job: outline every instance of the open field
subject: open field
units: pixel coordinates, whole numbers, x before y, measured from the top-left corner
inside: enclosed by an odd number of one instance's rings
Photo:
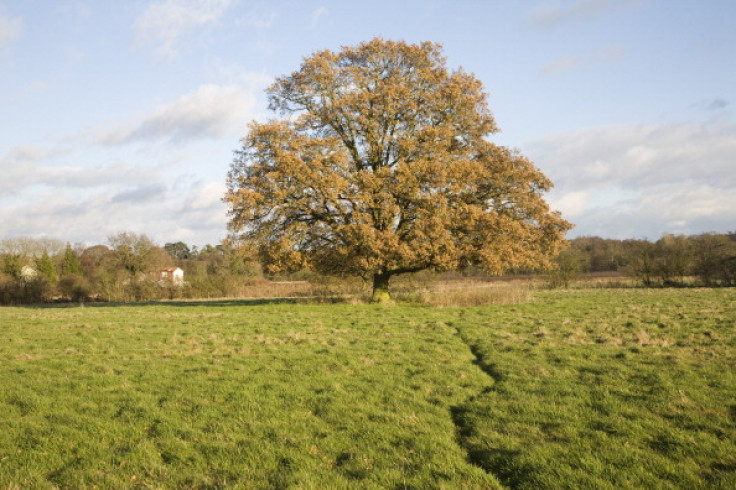
[[[253,304],[234,301],[143,305],[0,309],[0,488],[168,488],[172,487],[317,488],[704,488],[736,488],[736,291],[732,289],[606,290],[535,291],[525,303],[468,308],[436,308],[420,306]]]

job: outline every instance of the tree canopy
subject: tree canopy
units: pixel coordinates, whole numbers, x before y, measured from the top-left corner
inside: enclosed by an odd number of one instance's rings
[[[135,277],[150,269],[167,265],[168,261],[167,254],[161,249],[145,234],[138,234],[131,232],[122,232],[107,238],[112,248],[114,256],[121,266],[131,275]]]
[[[373,277],[374,300],[386,299],[391,276],[431,268],[442,270],[476,264],[499,274],[509,268],[539,269],[549,265],[570,225],[542,199],[553,183],[521,154],[490,142],[486,138],[497,130],[481,81],[462,70],[449,70],[438,43],[411,44],[378,39],[334,52],[325,49],[305,59],[299,70],[277,79],[267,90],[271,108],[283,117],[262,123],[252,122],[229,170],[225,200],[230,207],[230,229],[259,251],[267,271],[274,272],[310,266],[323,272],[363,274]]]

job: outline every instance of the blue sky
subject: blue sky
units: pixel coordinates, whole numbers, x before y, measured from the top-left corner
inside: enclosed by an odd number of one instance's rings
[[[225,176],[248,121],[270,118],[263,90],[275,77],[297,70],[302,59],[317,50],[357,44],[377,36],[414,42],[427,40],[442,43],[449,66],[472,72],[484,83],[500,132],[490,140],[522,151],[556,184],[547,201],[577,226],[568,236],[595,235],[614,238],[658,238],[664,233],[735,232],[736,226],[736,2],[708,0],[370,1],[156,0],[152,1],[0,0],[0,238],[47,237],[93,245],[121,231],[143,232],[161,244],[181,240],[191,245],[215,244],[226,236]]]

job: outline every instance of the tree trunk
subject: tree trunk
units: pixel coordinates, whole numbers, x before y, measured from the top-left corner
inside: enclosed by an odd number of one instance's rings
[[[389,282],[391,275],[389,272],[380,272],[378,273],[374,273],[373,278],[373,284],[372,303],[385,303],[391,301],[389,290]]]

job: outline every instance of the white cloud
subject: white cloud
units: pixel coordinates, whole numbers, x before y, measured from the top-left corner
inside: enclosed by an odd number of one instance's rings
[[[194,28],[217,22],[230,5],[231,0],[163,0],[149,5],[136,20],[135,25],[138,44],[152,44],[157,46],[157,54],[163,57],[169,58],[177,55],[177,44],[180,39]]]
[[[9,44],[19,37],[23,27],[22,19],[18,18],[12,18],[1,12],[0,13],[0,48]]]
[[[616,45],[618,46],[607,46],[593,52],[583,55],[566,55],[550,62],[541,68],[540,73],[542,77],[550,76],[575,69],[589,67],[602,64],[609,64],[617,62],[623,58],[629,50],[624,46]]]
[[[552,27],[575,20],[592,18],[608,10],[634,5],[640,2],[636,0],[578,0],[573,2],[569,1],[563,2],[560,0],[539,5],[530,13],[530,21],[534,26],[547,28]]]
[[[700,111],[704,111],[714,113],[719,113],[724,111],[728,108],[730,104],[728,100],[722,97],[717,97],[713,98],[703,99],[693,104],[689,107],[696,109]]]
[[[584,191],[577,191],[569,192],[550,200],[551,207],[562,212],[567,217],[575,217],[580,215],[585,210],[586,206],[590,200],[590,192]]]
[[[247,49],[261,55],[272,56],[276,50],[276,45],[272,39],[273,37],[269,31],[276,23],[279,16],[277,12],[273,10],[273,4],[253,4],[247,13],[237,19],[236,28],[245,30],[250,33],[251,38],[245,45]]]
[[[714,184],[736,186],[736,177],[734,157],[736,153],[736,123],[731,123],[698,125],[674,124],[656,126],[626,125],[595,128],[556,134],[529,145],[530,152],[554,180],[557,184],[576,187],[593,187],[617,185],[630,188],[643,188],[665,182],[678,182],[688,179]]]
[[[18,92],[17,92],[13,98],[14,103],[21,103],[31,99],[34,97],[47,91],[49,85],[44,81],[39,80],[25,84]]]
[[[136,190],[154,187],[161,190],[166,182],[166,176],[158,170],[118,163],[92,168],[77,166],[53,166],[41,164],[49,154],[42,151],[31,152],[27,149],[17,149],[0,160],[3,169],[11,170],[9,180],[13,186],[7,193],[3,192],[9,199],[0,206],[0,236],[8,237],[21,236],[44,236],[57,237],[67,241],[85,241],[96,234],[101,241],[107,235],[147,223],[140,217],[154,214],[150,199],[140,199],[144,194],[136,195]],[[15,162],[11,167],[5,165]]]
[[[226,187],[224,183],[218,183],[210,182],[191,189],[185,201],[186,204],[182,211],[197,211],[211,209],[213,206],[219,208],[226,191]]]
[[[196,92],[185,95],[174,102],[159,105],[151,114],[137,121],[126,124],[112,130],[96,130],[99,143],[106,145],[117,145],[140,141],[153,141],[162,140],[176,143],[199,139],[218,139],[242,132],[246,123],[256,116],[258,95],[261,86],[265,84],[265,77],[255,76],[250,84],[221,86],[217,85],[204,85],[198,88]]]
[[[736,230],[733,219],[733,209],[736,209],[736,192],[732,189],[728,189],[691,182],[684,183],[655,186],[642,193],[608,206],[593,206],[571,220],[577,225],[570,236],[591,235],[623,239],[630,238],[641,238],[656,239],[665,233],[686,234],[695,234],[707,232],[724,232]]]
[[[310,20],[310,27],[312,28],[316,27],[320,20],[329,12],[327,8],[323,6],[320,6],[311,13]]]
[[[710,124],[674,124],[655,126],[630,125],[596,128],[558,134],[528,145],[527,153],[555,183],[556,189],[548,196],[552,206],[560,209],[578,225],[573,234],[598,234],[622,238],[647,236],[654,239],[665,232],[694,233],[705,231],[726,231],[734,228],[733,211],[736,205],[736,123]]]
[[[712,110],[716,111],[724,109],[729,105],[728,101],[722,98],[717,98],[713,100],[708,105],[708,110]]]
[[[66,165],[51,165],[43,163],[58,158],[59,154],[42,148],[28,147],[16,147],[7,154],[0,157],[0,169],[4,175],[0,181],[0,192],[6,196],[14,196],[22,194],[30,187],[52,187],[62,189],[88,189],[102,187],[128,185],[138,182],[142,179],[150,181],[161,178],[161,174],[156,171],[119,162],[93,167]]]
[[[0,195],[6,195],[23,188],[34,179],[35,161],[44,156],[45,150],[39,148],[27,147],[18,147],[13,149],[6,155],[0,157],[0,171],[2,171],[3,177],[0,181]]]
[[[245,21],[245,23],[259,31],[264,31],[270,29],[274,24],[277,18],[277,14],[274,12],[262,12],[254,8],[247,16]]]
[[[222,200],[226,190],[224,182],[203,182],[192,186],[182,197],[181,203],[176,212],[179,217],[179,223],[186,225],[189,234],[193,234],[209,230],[211,235],[219,234],[224,237],[226,233],[227,217],[227,206]]]
[[[83,193],[64,187],[48,188],[25,194],[24,199],[7,206],[0,206],[0,237],[53,237],[72,242],[83,242],[89,245],[104,243],[107,237],[123,231],[130,231],[146,234],[159,244],[181,240],[191,244],[215,243],[226,236],[226,206],[220,199],[224,192],[223,185],[209,182],[193,182],[182,192],[174,192],[169,182],[163,179],[147,179],[144,175],[138,182],[127,186],[114,184],[110,187]]]
[[[248,121],[257,117],[256,102],[261,89],[269,80],[264,75],[239,72],[231,73],[231,85],[204,85],[175,101],[161,104],[148,114],[112,130],[99,127],[83,134],[70,137],[49,147],[19,146],[0,155],[0,237],[29,236],[35,237],[48,236],[91,244],[104,242],[105,237],[126,230],[147,234],[159,242],[182,240],[192,244],[215,243],[226,236],[227,208],[221,199],[224,194],[224,178],[229,152],[218,153],[217,146],[202,140],[242,135]],[[105,145],[177,142],[176,153],[148,146],[115,148],[117,158],[136,158],[139,165],[131,165],[119,160],[110,161]],[[207,179],[219,182],[202,182],[199,172],[204,160],[211,171]]]
[[[149,184],[147,183],[128,189],[123,190],[111,196],[111,203],[135,203],[137,204],[159,202],[166,197],[167,187],[162,183],[155,183]]]

